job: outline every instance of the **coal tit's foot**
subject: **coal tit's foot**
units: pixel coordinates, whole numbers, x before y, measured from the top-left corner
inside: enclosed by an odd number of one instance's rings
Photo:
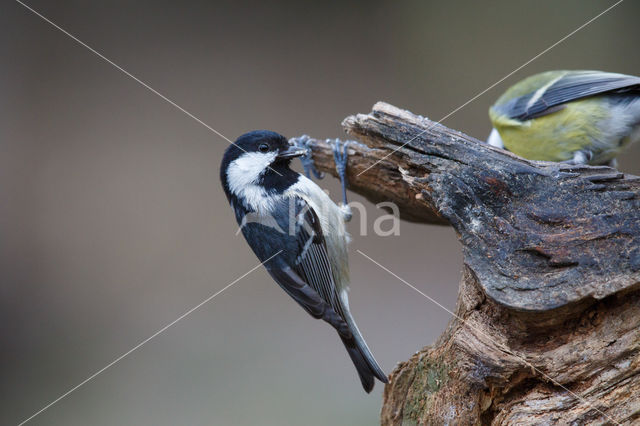
[[[343,219],[345,222],[349,222],[352,218],[352,212],[351,207],[347,204],[340,204],[339,207],[342,213]]]
[[[303,166],[304,172],[307,178],[311,178],[311,172],[318,180],[324,178],[324,173],[318,172],[313,161],[311,143],[311,138],[307,135],[303,135],[296,138],[291,138],[291,143],[298,148],[306,150],[306,154],[300,157],[301,162]]]
[[[348,205],[346,193],[347,180],[346,171],[348,160],[348,149],[349,141],[342,142],[339,138],[332,141],[326,140],[333,145],[333,154],[337,172],[341,182],[342,190],[343,204],[341,207],[345,214],[345,220],[351,220],[351,211]]]

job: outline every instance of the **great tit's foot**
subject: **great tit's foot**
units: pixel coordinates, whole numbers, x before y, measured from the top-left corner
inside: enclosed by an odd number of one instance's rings
[[[334,139],[333,141],[329,140],[326,141],[333,144],[333,154],[337,172],[341,182],[343,199],[343,205],[347,207],[346,184],[346,171],[348,159],[348,149],[349,141],[342,142],[340,139]]]
[[[617,169],[618,165],[617,159],[613,158],[615,159],[612,159],[607,163],[605,165],[614,169]]]
[[[315,166],[312,155],[311,138],[307,135],[302,135],[302,136],[291,139],[291,143],[298,148],[305,149],[307,153],[300,157],[304,172],[307,178],[311,177],[312,172],[316,179],[324,179],[324,173],[318,171]]]
[[[589,150],[581,150],[575,152],[573,157],[571,160],[567,160],[566,163],[574,165],[588,164],[591,160],[593,157],[593,152]]]
[[[505,149],[504,144],[498,132],[495,128],[493,128],[486,142],[490,145],[501,149]]]

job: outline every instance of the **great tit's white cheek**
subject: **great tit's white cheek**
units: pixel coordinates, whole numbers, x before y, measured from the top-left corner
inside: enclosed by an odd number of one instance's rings
[[[635,143],[640,142],[640,124],[638,124],[634,129],[629,137],[629,142],[631,143]]]
[[[633,143],[640,142],[640,98],[638,98],[630,104],[627,112],[630,118],[631,126],[631,131],[629,137],[629,142]]]
[[[640,98],[627,103],[616,103],[610,106],[608,117],[598,122],[598,129],[601,135],[593,141],[595,148],[604,151],[618,151],[622,148],[621,143],[627,144],[637,141],[640,136]]]

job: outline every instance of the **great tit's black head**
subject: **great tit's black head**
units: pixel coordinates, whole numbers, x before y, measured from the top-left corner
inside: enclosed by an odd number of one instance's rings
[[[232,144],[226,150],[221,164],[220,177],[228,197],[231,193],[238,194],[247,187],[252,186],[263,187],[267,189],[278,188],[290,184],[297,179],[297,174],[289,169],[289,165],[292,158],[303,155],[305,151],[292,146],[284,136],[268,130],[256,130],[242,135]]]

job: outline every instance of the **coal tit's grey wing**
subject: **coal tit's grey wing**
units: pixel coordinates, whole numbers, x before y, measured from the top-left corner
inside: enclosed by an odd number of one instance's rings
[[[365,391],[370,392],[374,386],[374,376],[386,384],[387,379],[368,348],[348,310],[343,307],[336,288],[325,240],[318,216],[304,199],[293,196],[278,201],[269,217],[259,216],[251,220],[246,220],[242,230],[250,245],[261,260],[267,259],[275,253],[280,253],[265,264],[266,269],[278,284],[312,316],[326,321],[336,329],[357,371]]]
[[[374,376],[384,383],[388,382],[387,378],[370,351],[346,305],[344,305],[336,287],[324,235],[316,212],[302,199],[296,197],[296,238],[298,246],[298,250],[294,268],[298,275],[315,290],[325,302],[340,318],[339,324],[347,327],[348,334],[338,331],[348,353],[356,368],[363,387],[367,393],[374,388]]]
[[[273,278],[281,287],[288,294],[312,316],[317,319],[321,319],[327,322],[335,328],[342,338],[352,338],[351,332],[347,324],[340,315],[337,314],[330,305],[325,302],[314,289],[309,286],[293,269],[287,266],[282,267],[268,268],[267,270]]]
[[[337,290],[325,240],[318,215],[306,201],[298,197],[293,197],[296,204],[296,238],[298,245],[298,249],[294,268],[301,278],[310,285],[333,310],[345,319],[344,310]]]
[[[259,214],[252,211],[237,219],[242,227],[242,232],[261,262],[267,260],[264,266],[277,283],[312,316],[327,321],[344,337],[351,338],[351,333],[342,313],[342,309],[336,292],[324,239],[317,215],[304,200],[298,197],[283,197],[275,202],[270,214]],[[268,259],[279,252],[278,256]]]
[[[640,92],[640,77],[621,74],[595,71],[582,71],[578,72],[571,72],[561,77],[546,88],[516,98],[499,107],[506,116],[524,121],[538,117],[557,111],[566,103],[593,96],[609,93],[615,93]]]

